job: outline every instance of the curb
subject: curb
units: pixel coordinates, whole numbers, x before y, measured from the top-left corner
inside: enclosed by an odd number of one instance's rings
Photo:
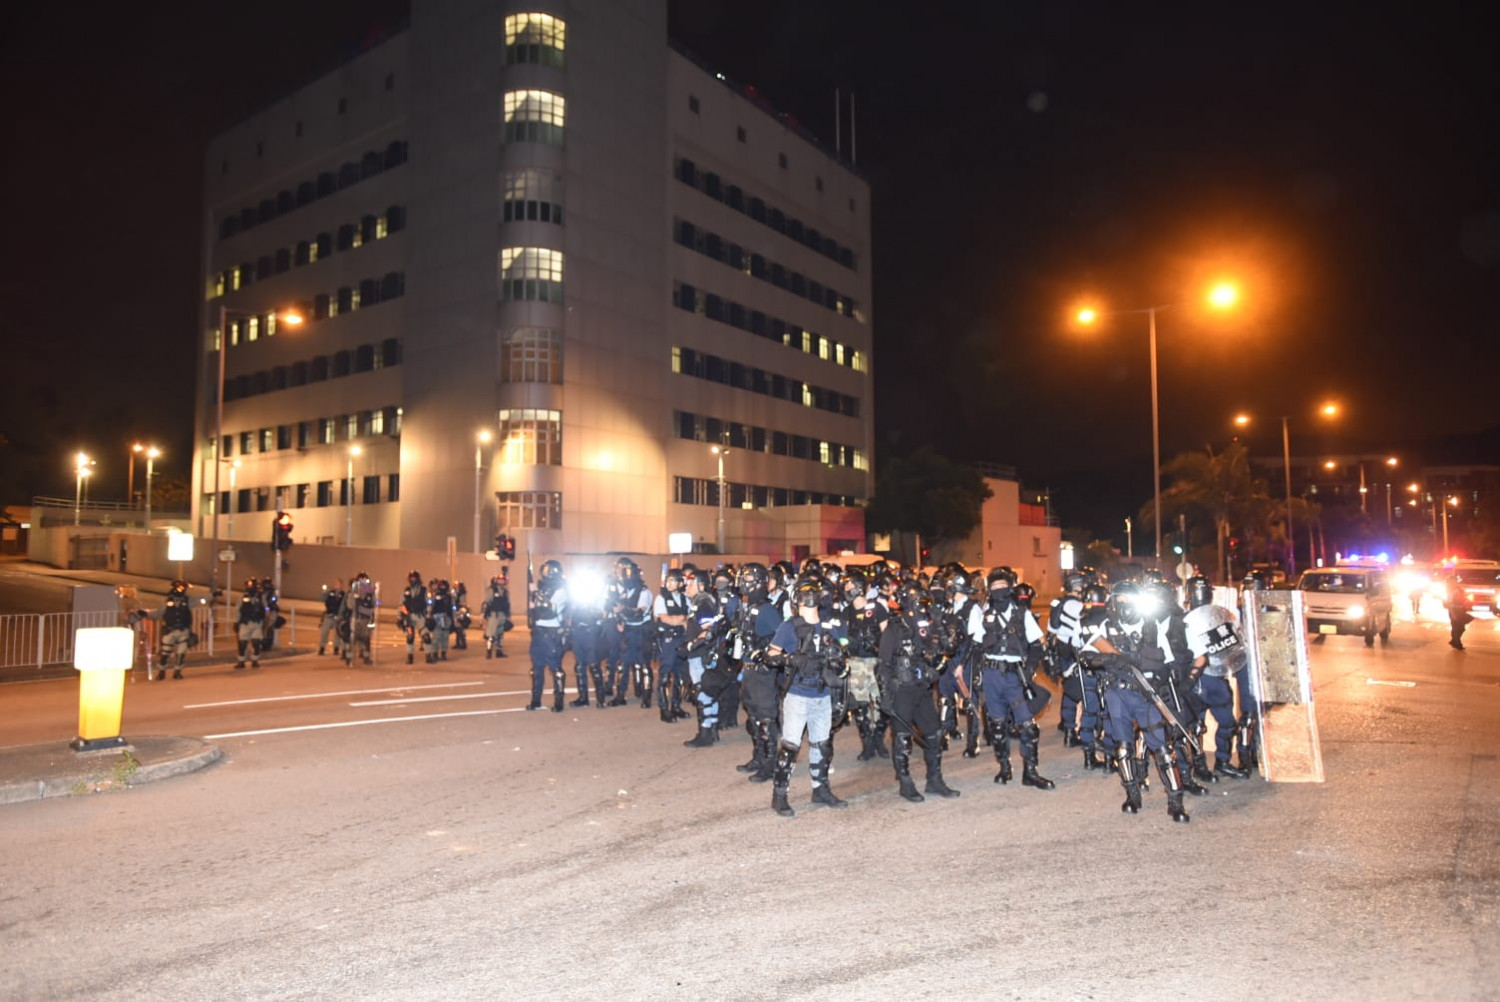
[[[116,791],[175,777],[202,769],[223,758],[223,750],[198,738],[142,738],[121,748],[92,754],[77,755],[64,746],[50,745],[0,750],[0,764],[9,758],[14,771],[38,777],[0,781],[0,805]]]

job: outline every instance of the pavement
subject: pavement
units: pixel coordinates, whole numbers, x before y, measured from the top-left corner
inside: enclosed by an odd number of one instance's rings
[[[75,752],[63,741],[0,750],[0,805],[43,799],[101,793],[174,777],[201,769],[218,761],[224,754],[218,746],[196,738],[169,736],[132,737],[124,747],[90,752]]]

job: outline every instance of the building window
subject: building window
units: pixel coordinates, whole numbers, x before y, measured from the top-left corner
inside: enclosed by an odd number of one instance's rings
[[[559,411],[534,409],[500,410],[499,419],[502,462],[538,465],[560,465],[562,457],[561,440],[561,420]]]
[[[563,178],[550,171],[538,169],[524,169],[507,172],[504,179],[503,204],[503,218],[504,222],[529,221],[541,221],[560,225],[563,221]]]
[[[316,507],[329,507],[332,503],[332,481],[322,481],[317,484],[316,493]]]
[[[296,485],[293,504],[295,508],[301,509],[307,507],[309,499],[310,489],[310,484],[303,483]]]
[[[318,439],[319,444],[333,444],[335,440],[336,430],[335,419],[331,418],[319,418]]]
[[[507,15],[505,22],[507,63],[536,63],[561,69],[565,67],[566,22],[547,13],[531,12]]]
[[[506,142],[539,142],[561,145],[564,140],[565,114],[565,99],[560,95],[540,90],[509,91],[503,97],[504,137]]]
[[[559,384],[563,382],[563,340],[559,331],[534,328],[517,328],[502,335],[500,364],[502,382],[521,383],[550,383]]]
[[[292,425],[279,425],[276,430],[276,446],[278,450],[283,450],[292,448]]]
[[[380,493],[381,479],[379,475],[363,476],[361,504],[378,504],[381,500]]]
[[[501,277],[502,299],[506,301],[541,301],[562,304],[563,252],[546,248],[504,248],[501,252]]]
[[[502,492],[497,494],[499,525],[505,529],[561,529],[561,492],[523,491],[518,492]]]
[[[387,481],[387,501],[392,502],[399,501],[400,474],[388,474]]]

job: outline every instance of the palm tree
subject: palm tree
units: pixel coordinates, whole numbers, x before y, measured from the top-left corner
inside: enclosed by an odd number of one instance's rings
[[[1180,454],[1165,465],[1163,472],[1171,481],[1162,495],[1163,516],[1170,519],[1183,514],[1190,523],[1199,525],[1211,522],[1215,529],[1216,573],[1227,580],[1225,544],[1232,525],[1268,540],[1275,503],[1269,497],[1265,481],[1253,475],[1244,446],[1236,443],[1216,455],[1212,451]],[[1142,521],[1154,520],[1152,505],[1149,501],[1142,509]]]

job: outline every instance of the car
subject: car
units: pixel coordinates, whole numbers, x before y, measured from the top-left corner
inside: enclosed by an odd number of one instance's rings
[[[1390,584],[1384,568],[1334,566],[1309,570],[1302,574],[1297,586],[1304,594],[1304,606],[1308,632],[1320,640],[1329,635],[1358,635],[1364,638],[1366,646],[1373,646],[1377,635],[1383,644],[1388,642],[1392,626],[1392,606]]]

